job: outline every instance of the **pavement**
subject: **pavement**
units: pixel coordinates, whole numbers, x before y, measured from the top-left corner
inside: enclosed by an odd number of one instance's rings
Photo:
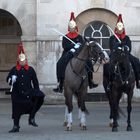
[[[20,132],[16,133],[8,133],[8,131],[12,128],[11,109],[11,101],[9,100],[7,101],[0,101],[0,140],[54,140],[119,140],[126,140],[139,139],[140,137],[140,103],[133,103],[132,117],[131,122],[132,120],[133,131],[131,132],[127,132],[126,129],[126,121],[127,119],[122,116],[121,117],[119,121],[119,125],[118,132],[111,132],[111,128],[109,126],[109,107],[107,102],[94,102],[86,103],[86,105],[90,113],[91,114],[87,116],[87,129],[86,131],[80,130],[79,125],[78,114],[78,110],[77,105],[74,104],[73,117],[73,126],[72,131],[65,131],[65,128],[63,127],[64,113],[65,107],[63,104],[59,105],[43,105],[41,109],[39,111],[36,116],[36,122],[38,123],[39,127],[35,128],[31,126],[28,125],[28,115],[24,115],[21,117],[20,124]],[[121,107],[123,111],[127,114],[126,111],[126,105],[125,103],[121,103]]]

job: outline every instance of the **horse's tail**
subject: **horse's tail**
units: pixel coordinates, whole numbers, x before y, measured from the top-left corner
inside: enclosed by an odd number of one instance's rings
[[[85,112],[88,116],[90,114],[87,108],[86,107],[85,105]],[[74,95],[77,100],[78,100],[78,94],[80,93],[77,92],[76,91]]]

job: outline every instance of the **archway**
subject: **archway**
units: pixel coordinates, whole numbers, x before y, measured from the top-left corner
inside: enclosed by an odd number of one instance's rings
[[[6,82],[6,77],[9,71],[15,64],[17,57],[17,49],[18,43],[19,43],[21,39],[22,31],[19,23],[15,17],[10,13],[9,12],[2,9],[0,9],[0,90],[4,90],[8,88],[8,86]]]

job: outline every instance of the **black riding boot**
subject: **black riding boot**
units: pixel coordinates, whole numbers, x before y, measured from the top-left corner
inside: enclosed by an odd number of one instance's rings
[[[63,87],[64,79],[61,79],[58,86],[56,87],[58,88],[54,88],[53,91],[56,92],[62,93],[63,91]]]
[[[28,123],[29,121],[29,125],[31,125],[35,127],[38,127],[37,123],[35,121],[35,115],[40,108],[43,103],[43,98],[39,97],[35,97],[33,100],[33,107],[30,113]]]
[[[139,78],[136,78],[136,86],[139,90],[140,88],[140,82]]]
[[[89,87],[90,89],[95,88],[99,85],[97,84],[95,84],[92,80],[93,76],[92,78],[92,72],[88,72],[88,79]]]
[[[139,90],[140,88],[140,81],[139,74],[137,70],[133,68],[135,76],[136,86]]]
[[[14,121],[14,125],[13,128],[8,132],[10,133],[14,133],[19,132],[19,127],[20,129],[19,125],[19,121],[20,117],[15,118],[13,121]]]
[[[29,118],[29,125],[32,125],[34,127],[38,127],[37,123],[35,122],[35,118]]]
[[[19,128],[21,127],[17,126],[14,125],[13,128],[8,132],[10,133],[14,133],[19,132]]]
[[[136,87],[139,88],[140,88],[140,63],[139,59],[134,56],[130,54],[129,57],[130,61],[132,65],[132,67],[134,71],[136,83]]]

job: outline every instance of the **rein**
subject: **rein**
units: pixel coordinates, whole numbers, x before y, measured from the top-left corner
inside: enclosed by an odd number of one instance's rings
[[[82,76],[75,71],[72,64],[72,58],[70,61],[70,65],[72,70],[74,74],[80,78],[81,78],[81,82],[79,88],[76,90],[79,91],[82,86],[82,85],[87,77],[88,77],[87,72],[86,75],[82,75]],[[80,60],[79,58],[78,60]],[[82,59],[81,61],[83,61]]]
[[[81,80],[81,81],[80,85],[78,89],[79,91],[81,87],[85,80],[88,76],[88,72],[93,72],[95,71],[91,70],[87,64],[86,63],[86,62],[89,58],[92,54],[93,56],[92,52],[93,53],[89,48],[88,51],[88,57],[86,59],[80,58],[79,59],[78,55],[74,56],[74,58],[85,63],[85,66],[83,68],[84,71],[86,65],[86,67],[87,67],[88,71],[85,70],[87,72],[83,75],[82,75],[75,71],[73,66],[72,63],[72,58],[70,61],[70,66],[74,74],[80,78]],[[94,50],[95,56],[95,58],[93,58],[94,62],[93,66],[94,66],[96,62],[97,62],[99,57],[100,57],[100,54],[98,53],[99,52]],[[99,65],[100,66],[98,66],[96,71],[95,72],[97,72],[98,71],[101,64],[101,60]]]
[[[84,59],[80,58],[77,56],[78,57],[73,57],[75,58],[82,61],[86,61],[88,59]]]
[[[88,76],[86,75],[87,76],[82,76],[74,70],[74,68],[72,64],[72,58],[70,61],[70,65],[72,69],[73,73],[74,73],[79,77],[82,79],[84,79]]]
[[[129,73],[127,77],[128,78],[126,78],[123,80],[121,72],[120,67],[118,64],[118,62],[116,65],[118,69],[118,74],[116,70],[115,74],[118,75],[119,75],[121,81],[123,85],[127,82],[130,77],[132,72],[131,68],[133,67],[129,64],[130,66]]]
[[[123,76],[122,75],[120,66],[118,60],[117,62],[114,67],[115,67],[115,71],[114,69],[115,75],[118,75],[120,78],[121,82],[123,85],[128,82],[128,81],[131,76],[132,70],[133,70],[132,67],[131,63],[129,62],[128,66],[129,64],[129,72],[127,73],[129,73],[127,77],[126,75],[126,77],[123,81]],[[115,57],[117,58],[120,56]],[[118,73],[117,71],[118,69]],[[124,72],[126,72],[125,70]]]

